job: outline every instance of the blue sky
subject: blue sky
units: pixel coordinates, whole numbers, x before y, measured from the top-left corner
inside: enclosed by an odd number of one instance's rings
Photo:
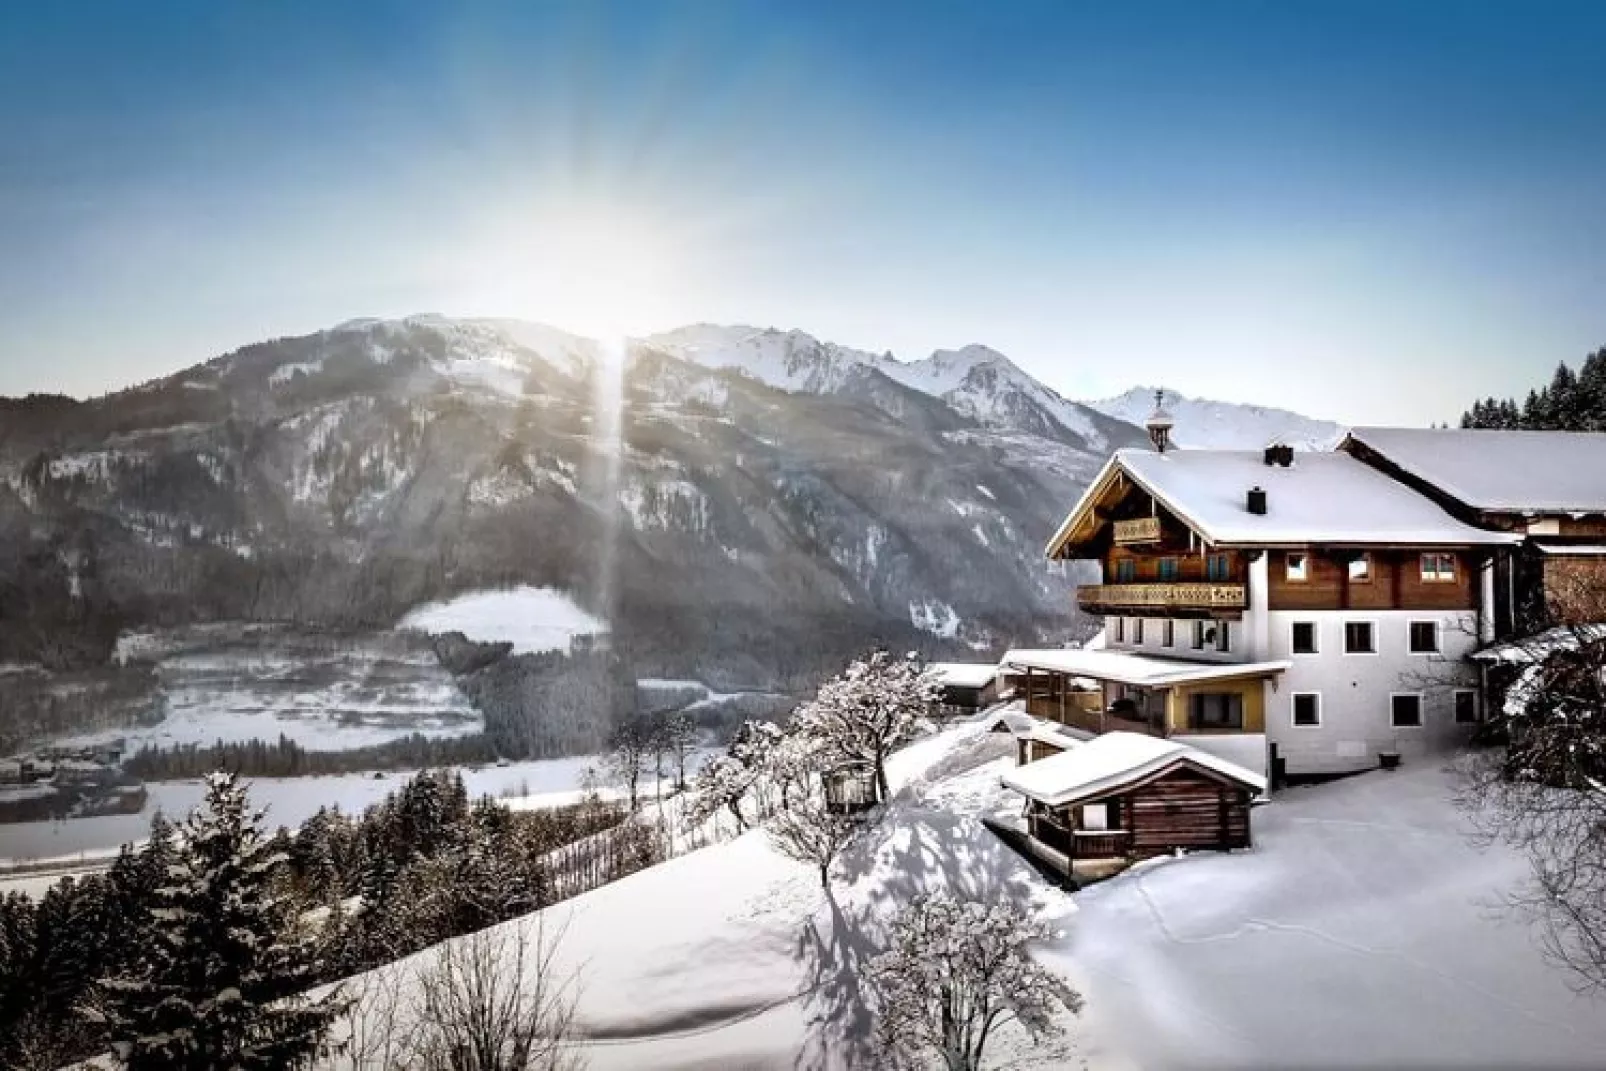
[[[428,311],[529,317],[587,333],[642,333],[697,320],[797,327],[827,339],[910,358],[975,341],[989,343],[1070,397],[1100,397],[1140,382],[1359,422],[1452,420],[1475,395],[1518,393],[1606,340],[1606,5],[1441,3],[718,3],[699,4],[49,4],[0,12],[0,394],[52,389],[90,395],[170,371],[262,337],[311,331],[351,317]]]

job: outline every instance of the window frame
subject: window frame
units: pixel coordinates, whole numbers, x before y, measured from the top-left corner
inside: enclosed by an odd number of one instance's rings
[[[1290,693],[1290,727],[1297,729],[1313,729],[1322,727],[1322,693],[1317,691],[1301,691]],[[1312,698],[1315,702],[1315,722],[1299,722],[1298,717],[1298,702],[1299,698]]]
[[[1117,615],[1113,618],[1114,624],[1114,642],[1121,644],[1125,644],[1125,616]]]
[[[1162,620],[1160,646],[1164,648],[1171,648],[1175,646],[1175,638],[1174,619],[1167,618]]]
[[[1442,632],[1441,623],[1436,620],[1419,620],[1408,620],[1407,627],[1407,653],[1412,656],[1425,657],[1436,655],[1442,655]],[[1415,638],[1416,628],[1423,625],[1430,626],[1433,630],[1433,648],[1425,650],[1418,650],[1415,644]]]
[[[1455,688],[1453,692],[1453,713],[1454,723],[1458,725],[1478,725],[1481,721],[1481,703],[1478,689],[1472,688]],[[1468,720],[1461,717],[1460,698],[1467,695],[1471,700],[1471,716]]]
[[[1388,714],[1391,729],[1420,729],[1425,727],[1426,719],[1426,712],[1424,694],[1420,691],[1396,691],[1389,694]],[[1416,704],[1416,722],[1411,724],[1402,724],[1397,721],[1395,705],[1396,700],[1405,698],[1415,699]]]
[[[1174,556],[1159,558],[1158,569],[1158,578],[1160,582],[1173,583],[1177,581],[1180,575],[1180,563],[1178,558]]]
[[[1115,561],[1116,583],[1131,583],[1136,581],[1136,560],[1131,558],[1122,558]]]
[[[1372,584],[1374,573],[1372,556],[1370,552],[1361,552],[1346,563],[1346,575],[1348,584]],[[1353,570],[1358,563],[1364,567],[1364,573],[1360,577],[1355,576]]]
[[[1284,581],[1290,583],[1308,583],[1310,568],[1310,555],[1306,552],[1285,552],[1283,557],[1284,569]],[[1295,563],[1298,559],[1297,576]]]
[[[1223,553],[1211,553],[1206,556],[1206,579],[1210,582],[1229,582],[1231,577],[1231,564],[1230,555]]]
[[[1213,649],[1218,653],[1227,654],[1232,653],[1232,639],[1230,623],[1227,619],[1213,622],[1215,629],[1215,641]]]
[[[1291,655],[1301,657],[1319,657],[1321,653],[1320,630],[1318,621],[1290,621],[1289,648]],[[1310,650],[1304,651],[1300,650],[1297,643],[1297,629],[1301,626],[1308,626],[1311,631],[1312,646]]]
[[[1378,623],[1372,619],[1351,619],[1343,621],[1342,652],[1345,656],[1377,656],[1381,653],[1378,641]],[[1349,640],[1349,629],[1351,625],[1367,625],[1370,645],[1369,649],[1363,650],[1351,650]]]
[[[1118,832],[1111,826],[1112,818],[1111,809],[1107,801],[1099,801],[1090,803],[1079,804],[1077,819],[1079,831],[1087,832]],[[1101,817],[1096,825],[1089,823],[1089,808],[1097,808]]]
[[[1133,646],[1142,646],[1145,641],[1145,619],[1141,617],[1137,617],[1133,619],[1132,642]]]
[[[1457,571],[1456,554],[1448,552],[1434,551],[1421,553],[1419,563],[1419,573],[1421,582],[1431,584],[1457,582]],[[1438,565],[1447,563],[1447,570],[1438,569]],[[1435,566],[1430,570],[1429,563],[1431,559]]]

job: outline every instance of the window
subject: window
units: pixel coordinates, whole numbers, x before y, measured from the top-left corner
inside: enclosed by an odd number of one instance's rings
[[[1080,818],[1080,829],[1088,831],[1106,831],[1111,828],[1110,821],[1109,807],[1104,803],[1082,804]]]
[[[1320,693],[1293,693],[1292,698],[1292,724],[1297,727],[1316,727],[1320,725]]]
[[[1372,580],[1371,559],[1369,554],[1362,553],[1349,560],[1347,566],[1349,583],[1368,583]]]
[[[1121,617],[1117,617],[1113,619],[1113,638],[1116,643],[1123,643],[1125,640],[1125,619]]]
[[[1161,637],[1161,645],[1168,648],[1174,646],[1174,623],[1171,619],[1167,619],[1162,622]]]
[[[1193,624],[1192,647],[1196,650],[1203,650],[1205,646],[1206,630],[1206,623],[1201,620],[1195,620]]]
[[[1174,558],[1162,558],[1159,563],[1159,580],[1166,582],[1174,582],[1178,576],[1178,559]]]
[[[1116,562],[1116,578],[1118,582],[1127,583],[1135,581],[1136,563],[1134,559],[1121,559]]]
[[[1376,652],[1373,623],[1369,622],[1346,622],[1344,626],[1345,654],[1368,654]]]
[[[1242,696],[1238,693],[1197,693],[1190,697],[1190,727],[1194,729],[1243,729]]]
[[[1473,690],[1456,690],[1454,694],[1454,700],[1455,722],[1459,724],[1471,724],[1477,722],[1477,693]]]
[[[1292,582],[1305,582],[1308,578],[1308,563],[1306,554],[1290,552],[1285,557],[1285,578]]]
[[[1447,553],[1436,552],[1421,554],[1421,577],[1424,582],[1453,582],[1455,578],[1455,555]]]
[[[1291,653],[1309,655],[1318,653],[1317,626],[1315,622],[1293,622],[1291,630]]]
[[[1230,577],[1229,559],[1227,554],[1214,554],[1207,557],[1206,568],[1206,576],[1208,581],[1227,581]]]
[[[1417,727],[1422,726],[1422,696],[1417,693],[1395,693],[1390,698],[1391,725],[1396,728]]]
[[[1230,624],[1226,621],[1217,622],[1214,628],[1215,636],[1215,647],[1218,652],[1226,653],[1231,651],[1230,630]]]
[[[1439,653],[1438,623],[1430,621],[1423,622],[1411,622],[1409,626],[1409,652],[1415,654],[1426,654]]]
[[[1133,625],[1133,638],[1132,642],[1136,645],[1142,645],[1144,642],[1145,619],[1139,618],[1134,620]]]

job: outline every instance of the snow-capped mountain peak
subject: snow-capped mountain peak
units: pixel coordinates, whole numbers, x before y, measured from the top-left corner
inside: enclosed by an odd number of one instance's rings
[[[1174,420],[1173,441],[1182,448],[1257,449],[1275,441],[1301,449],[1331,449],[1342,437],[1345,429],[1335,422],[1311,418],[1283,409],[1189,397],[1166,387],[1136,386],[1115,397],[1087,402],[1088,406],[1108,416],[1141,426],[1155,407],[1156,391],[1164,391],[1164,407]]]

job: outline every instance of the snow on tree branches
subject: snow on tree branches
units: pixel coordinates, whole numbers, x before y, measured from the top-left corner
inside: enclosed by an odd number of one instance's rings
[[[824,761],[832,765],[864,764],[873,771],[877,802],[885,802],[890,794],[885,771],[885,759],[894,749],[914,738],[927,725],[926,718],[941,689],[913,655],[897,660],[882,650],[853,662],[843,674],[822,684],[814,700],[802,705],[793,715],[791,729],[818,744]]]
[[[924,1059],[936,1055],[949,1071],[977,1071],[987,1045],[999,1027],[1012,1021],[1020,1023],[1034,1039],[1059,1031],[1056,1016],[1061,1011],[1080,1012],[1081,995],[1029,957],[1027,943],[1053,936],[1044,925],[1018,917],[1010,908],[936,895],[917,897],[894,919],[891,946],[867,966],[866,981],[877,1010],[879,1039],[889,1059],[905,1066],[924,1066]]]
[[[326,1032],[346,1004],[337,991],[315,1001],[300,996],[315,982],[313,955],[294,934],[292,917],[275,884],[285,858],[262,833],[260,812],[250,811],[245,790],[231,774],[217,773],[208,778],[205,804],[180,827],[164,884],[155,893],[152,939],[136,969],[101,982],[102,1004],[119,1064],[130,1069],[282,1069],[302,1066],[327,1049]]]

